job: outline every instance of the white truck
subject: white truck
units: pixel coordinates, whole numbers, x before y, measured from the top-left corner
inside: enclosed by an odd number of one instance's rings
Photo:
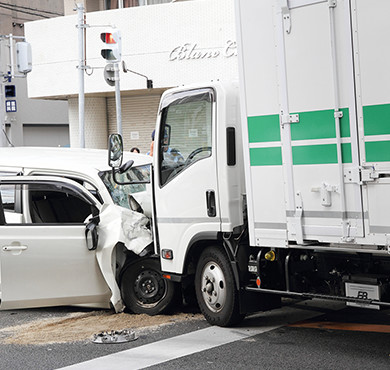
[[[193,283],[200,308],[210,323],[224,326],[236,323],[248,312],[277,306],[282,296],[342,300],[348,304],[373,308],[390,305],[390,49],[386,46],[390,38],[390,2],[386,0],[236,0],[236,15],[239,52],[239,83],[215,82],[172,89],[163,93],[157,119],[153,165],[153,217],[155,252],[160,255],[164,278],[183,283],[184,291]]]

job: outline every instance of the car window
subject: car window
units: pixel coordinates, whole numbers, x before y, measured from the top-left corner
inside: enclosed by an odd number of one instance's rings
[[[0,185],[0,191],[4,210],[15,212],[15,205],[16,185]],[[0,177],[13,176],[14,176],[18,173],[15,172],[8,172],[0,171]]]
[[[0,188],[1,196],[3,204],[3,208],[6,210],[15,211],[15,185],[0,185]]]
[[[91,204],[87,202],[76,192],[64,187],[58,185],[44,184],[30,184],[28,185],[23,185],[23,191],[26,191],[28,195],[28,206],[31,222],[36,224],[49,223],[58,223],[62,224],[71,223],[85,223],[88,217],[92,212]]]
[[[90,192],[102,205],[103,201],[103,200],[98,190],[95,185],[90,182],[80,178],[78,178],[71,176],[65,176],[66,178],[76,182],[83,186],[86,190]],[[35,171],[31,173],[31,175],[38,176],[47,176],[48,174],[49,173],[43,172]],[[50,172],[50,175],[59,176],[63,176],[62,174],[53,172]]]
[[[113,178],[112,171],[110,170],[108,171],[101,171],[99,175],[106,187],[109,192],[112,199],[113,199],[114,203],[120,206],[131,209],[129,203],[129,196],[135,193],[146,192],[146,184],[136,184],[120,185],[115,182]],[[146,182],[150,182],[150,165],[148,164],[146,165],[132,167],[124,173],[120,174],[116,174],[116,179],[120,182],[139,181]]]

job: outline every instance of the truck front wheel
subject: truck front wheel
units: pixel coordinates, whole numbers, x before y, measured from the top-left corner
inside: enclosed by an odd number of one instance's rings
[[[230,326],[236,324],[246,316],[239,313],[239,303],[238,292],[235,285],[234,277],[231,265],[224,251],[216,247],[211,247],[204,250],[200,257],[196,270],[195,285],[197,299],[200,309],[207,320],[211,325],[226,326]]]
[[[165,312],[176,300],[177,292],[177,288],[176,284],[163,278],[161,274],[160,264],[157,259],[147,258],[138,260],[127,267],[122,276],[121,283],[121,294],[126,307],[134,313],[140,314],[144,313],[150,315],[156,315]]]

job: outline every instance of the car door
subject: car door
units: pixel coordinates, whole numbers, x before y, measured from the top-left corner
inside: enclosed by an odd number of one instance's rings
[[[0,204],[0,257],[1,309],[6,309],[81,304],[108,307],[111,294],[99,268],[95,253],[91,246],[90,233],[85,233],[93,209],[96,216],[101,205],[86,189],[74,181],[62,178],[41,176],[29,177],[19,177],[0,177],[0,191],[2,186],[8,188],[12,185],[21,192],[23,210],[21,218],[10,217]]]

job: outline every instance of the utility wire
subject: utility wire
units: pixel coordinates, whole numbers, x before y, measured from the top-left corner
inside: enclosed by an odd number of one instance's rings
[[[0,4],[0,8],[7,9],[7,10],[16,11],[20,13],[22,13],[39,17],[46,18],[50,18],[50,17],[45,15],[34,13],[29,12],[22,10],[17,10],[11,7],[3,5]]]
[[[2,130],[4,134],[7,141],[11,147],[14,147],[14,145],[10,140],[5,130],[4,129]]]
[[[50,11],[39,9],[27,7],[19,5],[13,4],[8,3],[0,2],[0,5],[4,5],[9,6],[15,8],[15,10],[22,9],[29,10],[31,11],[44,13],[54,15],[62,16],[63,14]]]

